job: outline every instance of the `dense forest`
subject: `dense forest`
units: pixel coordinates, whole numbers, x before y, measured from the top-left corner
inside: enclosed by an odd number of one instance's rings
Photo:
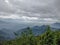
[[[18,38],[18,36],[15,32],[14,34],[16,35],[16,39],[11,40],[7,41],[0,41],[0,45],[60,45],[60,31],[59,30],[57,31],[52,31],[49,26],[48,26],[45,33],[41,34],[42,35],[35,36],[32,32],[31,28],[28,28],[28,30],[21,33],[21,34]]]

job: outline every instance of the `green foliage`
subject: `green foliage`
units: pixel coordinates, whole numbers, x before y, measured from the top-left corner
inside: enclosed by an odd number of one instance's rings
[[[48,26],[46,30],[48,30],[43,34],[42,34],[39,36],[34,36],[33,32],[32,32],[31,28],[28,27],[26,31],[22,32],[20,37],[15,39],[15,40],[6,41],[2,43],[0,43],[0,44],[7,45],[60,45],[60,31],[51,31],[50,27]],[[16,32],[15,35],[17,35]]]

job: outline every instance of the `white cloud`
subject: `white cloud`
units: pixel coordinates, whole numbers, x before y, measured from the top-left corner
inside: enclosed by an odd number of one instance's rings
[[[28,20],[38,20],[38,18],[36,17],[32,17],[22,16],[23,19]]]
[[[10,0],[5,0],[5,2],[9,7],[10,5],[10,8],[14,6],[8,1]]]
[[[0,18],[7,19],[17,19],[23,22],[32,23],[44,23],[42,24],[47,23],[54,23],[59,21],[57,19],[49,18],[44,18],[32,17],[24,16],[20,16],[12,14],[12,15],[7,16],[1,15]]]
[[[37,17],[33,17],[23,16],[13,15],[9,15],[7,16],[1,15],[0,18],[5,18],[9,19],[7,18],[16,19],[22,19],[26,21],[29,20],[38,20],[38,18]]]
[[[25,0],[17,0],[23,2]]]
[[[6,16],[1,15],[0,18],[5,18],[9,19],[7,18],[15,19],[19,19],[20,17],[16,15],[12,15]]]
[[[7,3],[9,3],[9,1],[7,0],[4,1]]]
[[[52,18],[51,18],[42,18],[42,20],[49,22],[55,22],[59,20]]]
[[[53,19],[51,18],[44,18],[43,20],[49,21],[53,21]]]

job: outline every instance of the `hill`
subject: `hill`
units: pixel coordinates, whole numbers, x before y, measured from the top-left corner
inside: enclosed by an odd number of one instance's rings
[[[16,39],[8,41],[2,42],[0,44],[5,45],[60,45],[60,31],[53,31],[55,32],[51,31],[50,27],[49,27],[45,30],[47,31],[42,34],[38,36],[34,36],[33,32],[32,32],[31,28],[28,28],[28,30],[23,32],[22,33],[20,37],[19,38],[17,37]]]
[[[10,40],[15,38],[15,37],[14,33],[9,30],[4,28],[5,29],[1,29],[0,32],[0,39],[1,41],[4,40],[2,41],[6,40]]]

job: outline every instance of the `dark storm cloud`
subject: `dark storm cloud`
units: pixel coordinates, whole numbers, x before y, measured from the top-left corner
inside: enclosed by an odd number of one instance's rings
[[[50,18],[59,20],[60,18],[60,7],[59,3],[60,5],[60,0],[0,0],[0,15],[12,15],[12,14],[20,16],[32,17],[36,17],[40,19],[43,18]]]

